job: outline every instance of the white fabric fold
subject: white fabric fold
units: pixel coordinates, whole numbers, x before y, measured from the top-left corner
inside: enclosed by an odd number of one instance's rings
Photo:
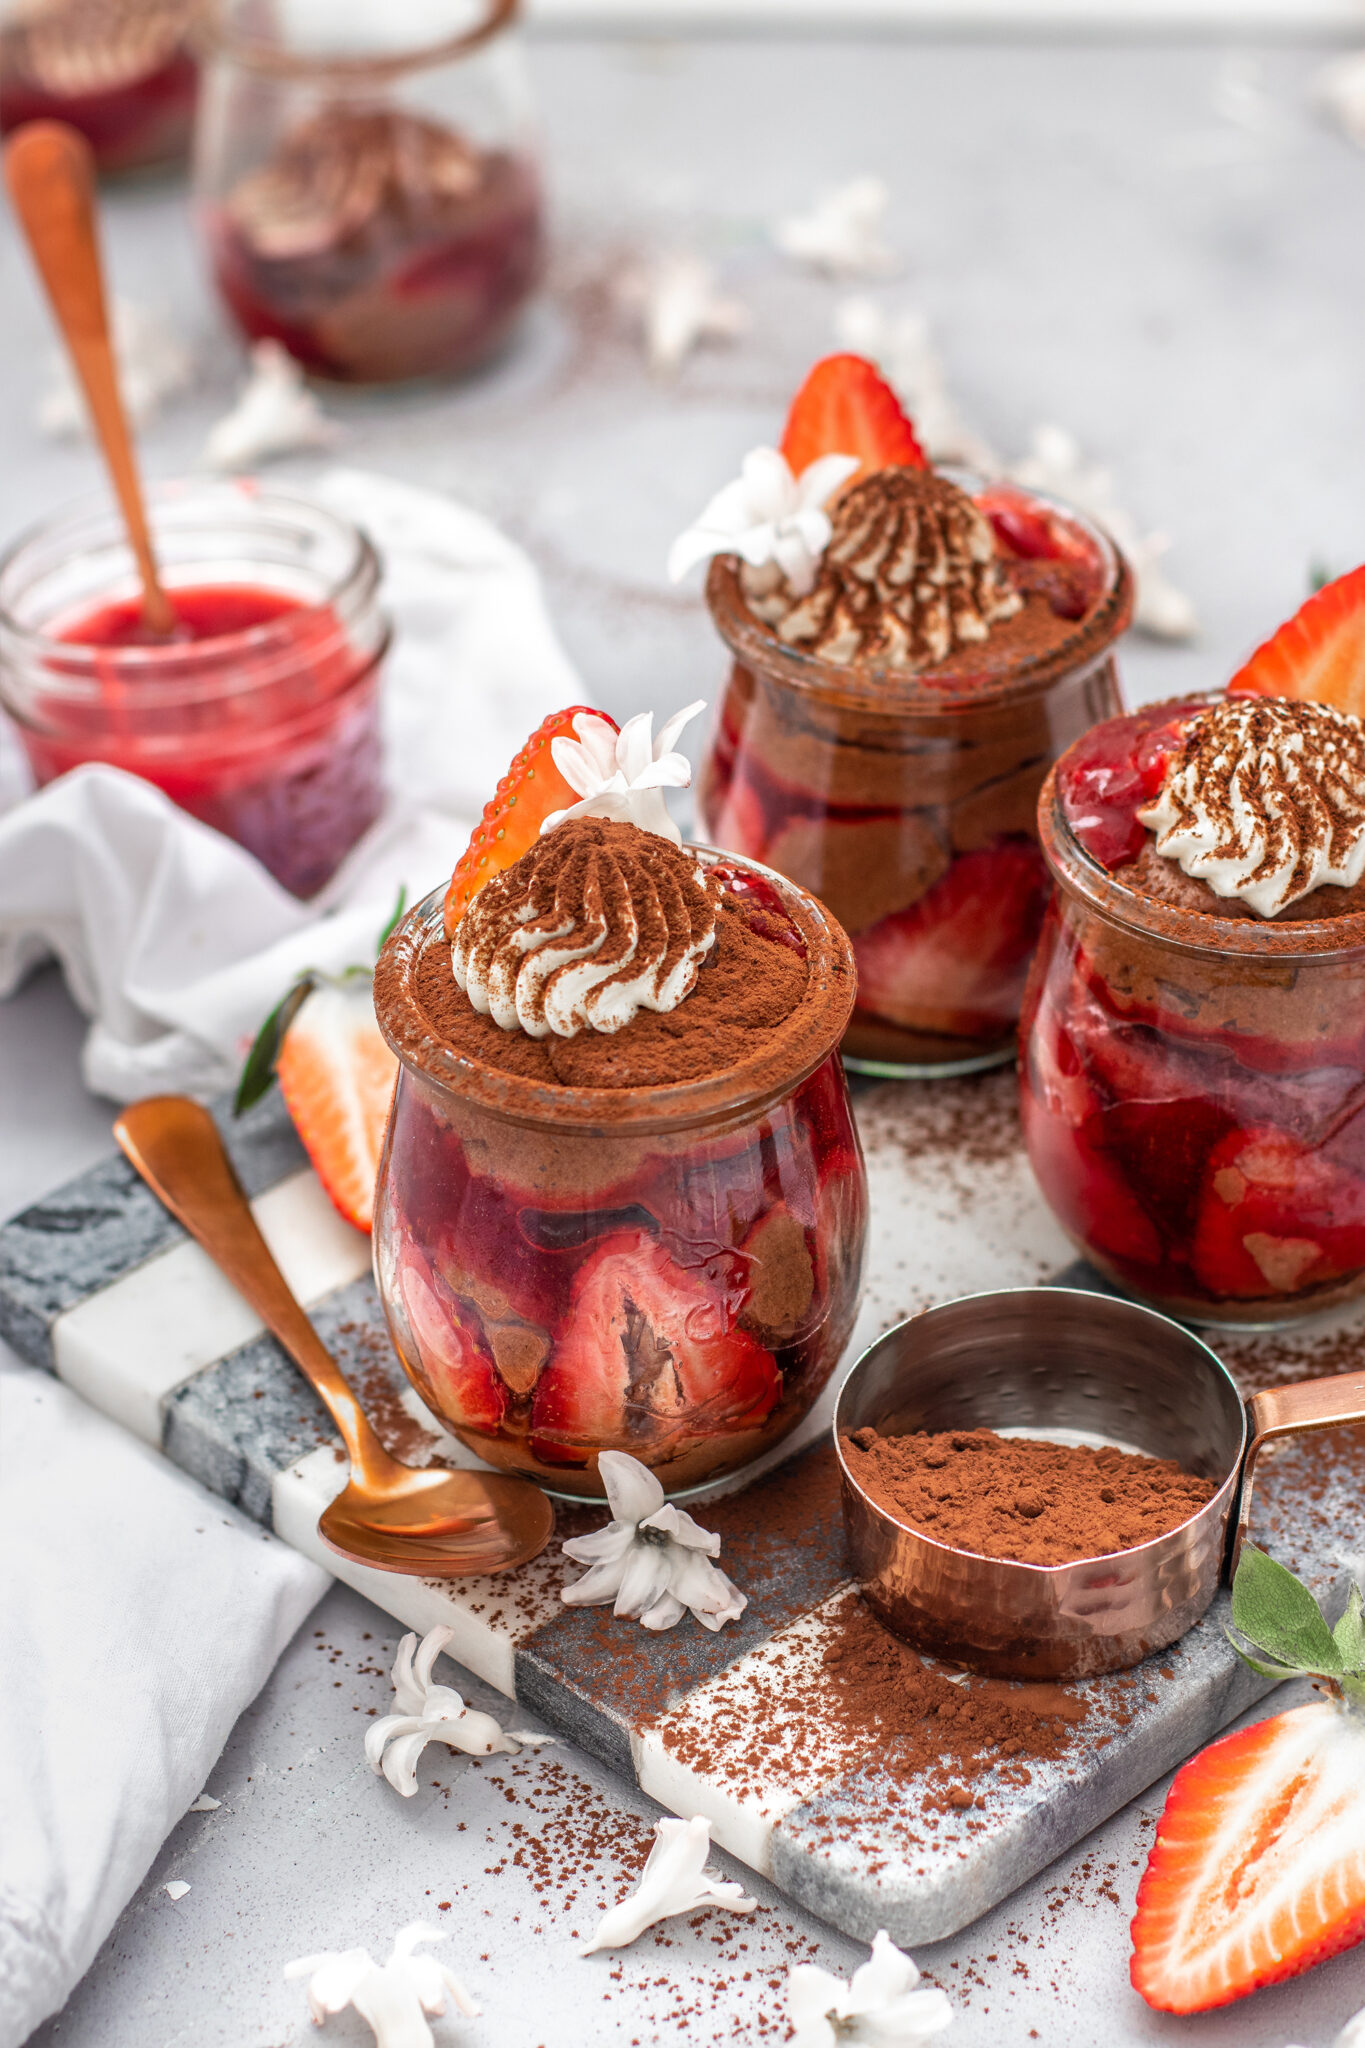
[[[330,1583],[327,1574],[214,1498],[48,1376],[31,1368],[0,1364],[0,1898],[0,2048],[14,2048],[64,2001],[152,1864],[162,1842],[202,1789],[238,1716],[256,1695],[288,1640]]]

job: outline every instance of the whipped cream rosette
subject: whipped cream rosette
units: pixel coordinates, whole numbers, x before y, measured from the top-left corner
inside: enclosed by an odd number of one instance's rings
[[[1228,698],[1194,717],[1153,801],[1137,810],[1138,820],[1156,835],[1156,851],[1223,898],[1237,898],[1262,917],[1271,918],[1326,883],[1352,888],[1365,875],[1365,725],[1358,717],[1327,704],[1282,699]]]

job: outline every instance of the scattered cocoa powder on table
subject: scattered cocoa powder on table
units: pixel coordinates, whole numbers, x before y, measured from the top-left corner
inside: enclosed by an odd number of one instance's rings
[[[991,1558],[1049,1567],[1131,1548],[1177,1528],[1212,1497],[1221,1481],[1184,1471],[1176,1462],[1118,1450],[1002,1437],[986,1429],[884,1436],[868,1426],[842,1438],[850,1469],[874,1502],[937,1540]]]

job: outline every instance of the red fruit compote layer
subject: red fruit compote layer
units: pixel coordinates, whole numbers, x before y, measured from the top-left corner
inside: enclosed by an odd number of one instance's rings
[[[402,1065],[376,1203],[376,1268],[395,1343],[421,1397],[482,1457],[568,1492],[600,1496],[596,1454],[623,1449],[655,1468],[668,1488],[692,1486],[752,1460],[808,1412],[851,1334],[860,1285],[866,1222],[866,1181],[836,1046],[852,1006],[855,976],[846,936],[804,893],[739,861],[727,862],[626,823],[570,817],[475,895],[447,943],[437,894],[409,916],[386,948],[375,976],[376,1014]]]
[[[1061,760],[1039,804],[1043,843],[1058,886],[1028,989],[1022,1026],[1024,1127],[1033,1168],[1050,1205],[1091,1260],[1127,1289],[1192,1320],[1240,1325],[1289,1322],[1365,1290],[1365,726],[1329,706],[1266,697],[1163,703],[1096,728]]]
[[[1112,644],[1129,620],[1128,572],[1107,538],[1077,516],[1010,485],[970,494],[931,469],[894,467],[866,476],[829,507],[833,533],[810,592],[797,598],[772,564],[753,572],[731,555],[713,563],[706,590],[713,617],[735,658],[701,785],[702,816],[712,840],[765,861],[819,895],[853,937],[860,992],[843,1053],[865,1071],[897,1074],[962,1072],[1012,1056],[1021,992],[1047,900],[1047,876],[1036,838],[1036,798],[1050,763],[1086,727],[1120,707]]]

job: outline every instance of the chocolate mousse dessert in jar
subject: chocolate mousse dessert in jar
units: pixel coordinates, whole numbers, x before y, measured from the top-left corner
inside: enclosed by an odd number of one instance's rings
[[[517,31],[518,0],[479,0],[455,34],[449,5],[371,6],[346,19],[343,41],[326,0],[306,0],[285,30],[265,26],[251,0],[235,0],[222,11],[207,73],[196,150],[199,207],[215,281],[230,312],[249,340],[276,339],[308,370],[326,379],[375,384],[464,374],[490,357],[507,339],[542,273],[544,236],[541,186]]]
[[[401,1065],[376,1198],[375,1270],[396,1348],[420,1396],[481,1458],[570,1494],[600,1497],[599,1452],[624,1450],[650,1466],[670,1491],[698,1486],[754,1461],[805,1416],[843,1353],[857,1311],[866,1227],[866,1180],[837,1047],[855,996],[851,950],[838,924],[806,893],[753,863],[679,842],[658,781],[684,782],[687,762],[670,750],[678,719],[652,744],[648,717],[617,731],[602,715],[578,708],[546,723],[513,765],[449,888],[415,907],[388,942],[375,973],[376,1016]]]
[[[1022,1107],[1028,1154],[1045,1197],[1087,1258],[1123,1289],[1187,1320],[1235,1327],[1286,1324],[1365,1293],[1365,723],[1334,705],[1261,693],[1294,683],[1280,655],[1324,614],[1316,599],[1242,671],[1227,697],[1160,704],[1102,726],[1076,744],[1054,769],[1039,805],[1043,845],[1057,887],[1030,981],[1023,1018]]]
[[[121,173],[176,163],[187,154],[198,89],[198,67],[192,42],[201,0],[0,0],[0,132],[8,134],[29,121],[59,119],[86,136],[100,173]]]
[[[1113,647],[1131,617],[1131,576],[1111,540],[1082,516],[1015,485],[959,482],[929,467],[908,421],[871,363],[844,355],[818,363],[792,408],[780,451],[758,449],[673,551],[674,574],[711,555],[706,592],[712,617],[734,660],[699,788],[702,826],[711,841],[764,861],[822,898],[850,934],[858,967],[859,999],[842,1048],[849,1066],[875,1075],[933,1077],[974,1071],[1014,1057],[1020,998],[1049,890],[1036,832],[1037,795],[1051,762],[1087,727],[1121,708]]]

